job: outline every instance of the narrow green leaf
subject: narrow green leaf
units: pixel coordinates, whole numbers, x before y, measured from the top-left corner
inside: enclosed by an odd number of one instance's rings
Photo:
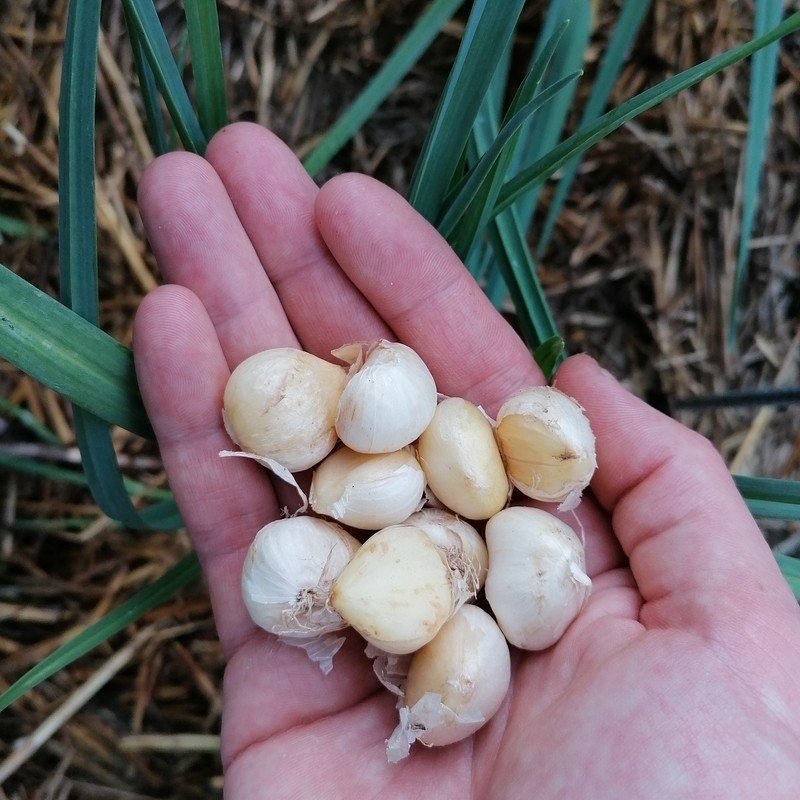
[[[547,300],[537,276],[528,245],[515,210],[512,208],[490,221],[488,231],[498,270],[502,276],[517,311],[517,316],[522,336],[532,351],[545,341],[559,335]]]
[[[565,350],[565,341],[559,336],[553,336],[538,346],[534,352],[534,358],[544,374],[547,381],[550,382],[556,367],[563,357]]]
[[[735,343],[738,327],[738,314],[749,261],[749,244],[755,221],[760,183],[769,137],[772,104],[776,80],[778,57],[778,43],[774,42],[754,54],[752,59],[748,118],[748,131],[746,151],[740,236],[728,326],[727,345],[732,348]],[[759,37],[779,23],[782,15],[783,0],[757,0],[756,5],[754,36]]]
[[[59,112],[59,259],[61,275],[61,292],[64,303],[89,322],[97,325],[99,320],[95,202],[94,135],[95,84],[100,10],[100,0],[73,1],[69,7],[65,39]],[[149,509],[139,513],[128,496],[117,461],[108,423],[78,405],[73,410],[73,423],[82,458],[82,465],[93,497],[104,513],[132,528],[159,527],[165,515],[165,508]],[[177,514],[174,507],[166,509],[168,524],[175,523]]]
[[[473,129],[483,129],[481,140],[490,142],[496,135],[499,125],[508,88],[508,82],[513,52],[513,40],[507,45],[484,97],[473,125]],[[494,267],[494,261],[488,239],[484,236],[476,238],[475,244],[471,249],[467,248],[467,255],[464,260],[466,267],[476,280],[482,283],[488,296],[488,284],[492,282],[496,293],[507,295],[498,271]],[[467,150],[475,147],[475,135],[471,133]],[[455,233],[453,238],[459,237],[459,233]],[[478,151],[476,158],[483,154]],[[467,224],[463,221],[459,226]]]
[[[577,132],[505,184],[495,207],[495,213],[499,213],[513,203],[533,186],[541,184],[574,156],[586,150],[631,119],[689,87],[743,60],[767,45],[800,28],[800,11],[790,16],[766,35],[714,57],[671,78],[643,92],[599,118],[594,124]]]
[[[596,119],[603,111],[643,20],[649,10],[651,0],[625,0],[607,47],[580,122],[579,128],[584,128]],[[582,158],[578,157],[571,160],[566,164],[553,197],[550,203],[545,221],[538,239],[534,258],[535,262],[539,262],[549,242],[557,220],[579,168]]]
[[[152,431],[138,392],[132,356],[129,350],[109,336],[5,267],[0,264],[0,356],[45,385],[108,422],[122,427],[141,436],[152,437]]]
[[[161,577],[59,648],[26,673],[0,695],[0,711],[4,710],[25,693],[97,646],[105,642],[128,625],[138,620],[153,608],[165,601],[199,577],[201,573],[200,566],[195,553],[189,553]]]
[[[0,394],[0,412],[14,419],[36,436],[40,440],[47,443],[59,446],[61,445],[60,439],[48,428],[40,423],[38,419],[26,409],[11,402]]]
[[[745,499],[788,503],[800,506],[800,481],[738,475],[734,475],[734,480],[739,490]]]
[[[800,520],[800,506],[793,503],[772,502],[772,501],[753,499],[754,500],[747,499],[746,503],[751,514],[757,518],[791,520],[796,521]]]
[[[170,147],[159,100],[158,92],[152,70],[150,66],[140,37],[136,28],[129,18],[129,6],[123,2],[122,8],[134,59],[135,68],[139,79],[139,83],[145,114],[146,128],[149,140],[154,152],[157,156],[168,152]]]
[[[485,292],[490,301],[496,309],[503,312],[509,293],[509,291],[505,281],[499,269],[491,269],[487,274]],[[495,264],[493,252],[491,246],[488,246],[487,251],[491,266]]]
[[[525,0],[509,0],[499,3],[488,0],[475,0],[460,47],[433,119],[420,157],[416,166],[409,191],[409,201],[427,219],[434,221],[440,217],[441,206],[469,137],[472,126],[496,68],[514,31]]]
[[[793,520],[800,520],[800,482],[788,480],[735,475],[734,479],[737,487],[745,500],[752,514],[757,517]]]
[[[504,299],[503,286],[507,287],[508,293],[516,309],[518,322],[522,336],[532,350],[546,340],[558,334],[548,303],[540,285],[520,222],[513,208],[491,219],[487,228],[489,247],[486,261],[481,266],[481,278],[485,280],[492,300],[498,307]],[[470,143],[475,155],[486,152],[497,133],[500,124],[496,105],[483,102],[481,112],[471,132]],[[528,73],[533,81],[534,66]]]
[[[532,113],[547,102],[544,96],[538,94],[548,64],[568,23],[565,22],[534,61],[520,85],[503,120],[503,130],[499,130],[499,105],[491,95],[494,81],[490,86],[473,125],[468,148],[473,168],[462,184],[472,181],[475,186],[483,163],[486,173],[477,189],[463,193],[468,205],[459,211],[451,197],[456,191],[452,189],[443,203],[447,208],[445,217],[439,224],[439,229],[463,261],[470,263],[470,254],[484,231],[518,145],[521,127],[529,120],[530,114],[519,115],[523,108],[528,107]],[[558,91],[558,82],[547,91]],[[491,142],[488,148],[481,146],[486,142]],[[481,129],[480,136],[476,131],[476,127]]]
[[[434,0],[425,11],[352,104],[348,107],[304,161],[305,168],[312,175],[318,174],[361,127],[371,115],[400,83],[435,39],[442,27],[463,4],[465,0]]]
[[[88,486],[88,482],[83,472],[68,468],[55,465],[47,461],[39,460],[0,451],[0,469],[24,474],[79,486]],[[132,495],[155,499],[170,500],[174,498],[172,494],[168,489],[154,488],[128,478],[124,479],[127,491]]]
[[[125,481],[119,467],[107,423],[82,411],[75,415],[76,436],[82,456],[82,468],[87,477],[90,490],[97,504],[106,515],[121,522],[129,528],[138,529],[171,530],[183,527],[182,519],[173,500],[167,500],[139,510],[133,504],[126,488]]]
[[[534,55],[535,60],[542,51],[551,37],[565,21],[569,21],[569,26],[554,55],[544,79],[549,84],[582,68],[591,31],[592,5],[584,0],[551,0]],[[568,116],[572,109],[576,85],[566,90],[523,128],[520,138],[520,143],[509,172],[514,175],[550,151],[559,141]],[[524,231],[530,227],[540,191],[537,185],[516,202],[518,217]]]
[[[225,81],[216,0],[185,0],[184,4],[195,89],[195,94],[201,126],[206,137],[210,139],[215,132],[227,124],[227,104],[225,90]]]
[[[800,600],[800,559],[782,554],[776,554],[775,557],[781,571],[797,599]]]
[[[582,74],[578,72],[559,80],[521,108],[503,127],[486,152],[453,191],[443,202],[443,206],[447,209],[438,227],[441,234],[446,238],[451,234],[456,224],[476,196],[492,178],[492,170],[501,154],[507,149],[509,143],[513,145],[512,138],[528,118],[549,101],[568,84],[574,81]]]
[[[127,22],[141,44],[153,73],[154,78],[183,144],[189,150],[201,154],[205,151],[207,141],[185,88],[152,0],[123,0],[123,5],[127,11]]]
[[[22,239],[33,238],[31,239],[42,240],[47,237],[47,231],[43,228],[37,225],[29,223],[19,219],[2,214],[0,214],[0,242],[4,236]]]
[[[94,122],[96,71],[101,0],[73,1],[69,4],[61,78],[59,137],[59,258],[61,277],[61,300],[90,323],[96,324],[99,316],[95,207]]]

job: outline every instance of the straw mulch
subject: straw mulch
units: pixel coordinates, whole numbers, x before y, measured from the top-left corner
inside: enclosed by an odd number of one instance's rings
[[[800,133],[800,38],[783,43],[773,114],[773,128],[737,354],[726,353],[723,345],[738,232],[742,152],[745,143],[748,70],[738,66],[631,122],[588,154],[541,268],[541,277],[571,351],[587,350],[649,402],[668,411],[677,399],[737,388],[797,383],[800,277],[797,270]],[[0,716],[0,765],[19,762],[0,791],[0,798],[206,798],[221,791],[221,769],[217,755],[222,665],[204,588],[197,584],[35,689]],[[122,529],[99,513],[85,488],[0,472],[0,690],[81,629],[160,575],[190,548],[185,533],[140,533]],[[307,152],[388,54],[425,3],[376,0],[220,0],[220,11],[232,117],[256,120],[277,130],[301,155]],[[28,224],[31,235],[7,236],[0,244],[0,260],[47,292],[57,294],[57,100],[66,0],[24,0],[9,5],[0,24],[0,213]],[[105,3],[97,102],[98,213],[103,327],[129,345],[133,313],[144,293],[158,283],[158,272],[144,242],[135,203],[135,185],[151,153],[142,132],[133,70],[118,3]],[[453,24],[326,173],[359,169],[404,190],[462,30],[463,19]],[[719,0],[705,4],[657,1],[613,95],[614,105],[651,84],[750,37],[753,2]],[[797,408],[737,409],[674,413],[712,439],[737,472],[797,478],[800,445]],[[70,467],[78,461],[68,407],[61,399],[6,364],[0,364],[0,389],[10,401],[27,409],[56,435],[61,445],[44,445],[11,418],[0,417],[0,450]],[[119,432],[118,443],[125,473],[151,486],[167,486],[153,447]],[[602,0],[581,94],[591,85],[618,3]],[[544,2],[529,2],[517,53],[522,64],[538,29]],[[770,541],[791,552],[799,547],[797,526],[764,522]],[[165,26],[176,45],[182,33],[180,3],[158,3]],[[85,685],[91,697],[72,714],[66,700]],[[27,737],[47,719],[53,727],[36,746]]]

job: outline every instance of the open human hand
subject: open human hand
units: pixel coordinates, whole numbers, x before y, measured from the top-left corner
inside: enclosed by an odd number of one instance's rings
[[[410,344],[430,367],[440,391],[479,403],[491,414],[512,391],[544,381],[522,341],[490,304],[439,234],[396,193],[364,175],[340,175],[318,190],[289,149],[271,133],[250,123],[237,123],[216,134],[203,158],[182,152],[160,157],[147,169],[140,187],[140,213],[167,284],[146,296],[135,319],[134,346],[138,377],[174,493],[204,569],[225,659],[222,755],[228,800],[300,798],[523,798],[795,798],[800,779],[800,612],[722,461],[705,440],[636,399],[587,356],[571,357],[560,367],[554,383],[583,406],[597,437],[598,469],[577,513],[585,532],[587,571],[593,580],[592,598],[558,644],[543,653],[512,652],[512,686],[498,714],[472,738],[446,748],[416,748],[401,764],[387,764],[384,743],[396,723],[395,698],[378,685],[358,637],[352,633],[327,677],[303,653],[256,628],[245,610],[239,587],[243,558],[257,530],[280,514],[267,472],[250,462],[217,457],[230,443],[221,422],[222,392],[231,370],[247,356],[269,347],[298,346],[323,358],[344,342],[385,338]]]

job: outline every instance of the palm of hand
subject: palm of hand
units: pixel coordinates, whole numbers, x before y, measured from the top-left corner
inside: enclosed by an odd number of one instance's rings
[[[237,589],[242,560],[255,531],[279,512],[264,473],[238,459],[218,460],[215,453],[229,446],[219,419],[221,392],[230,369],[246,356],[266,347],[299,345],[324,357],[333,347],[355,339],[396,338],[417,349],[431,368],[441,391],[467,397],[494,412],[508,393],[543,380],[521,342],[495,312],[443,242],[396,194],[368,179],[351,176],[334,180],[319,194],[290,152],[265,130],[236,124],[214,138],[205,161],[183,154],[166,157],[150,168],[141,188],[142,213],[161,268],[171,283],[147,297],[136,319],[135,342],[138,375],[172,484],[206,573],[222,644],[227,656],[222,746],[228,798],[339,797],[554,797],[756,797],[770,775],[770,797],[788,796],[800,777],[797,712],[800,692],[790,679],[800,668],[800,623],[796,606],[720,460],[701,439],[637,401],[587,358],[572,358],[560,369],[556,384],[583,404],[597,434],[600,468],[578,515],[586,534],[588,571],[595,583],[590,603],[557,646],[542,654],[514,654],[512,689],[498,715],[473,738],[445,749],[416,748],[402,765],[387,765],[383,743],[395,724],[394,698],[379,687],[353,635],[326,677],[299,651],[253,629]]]

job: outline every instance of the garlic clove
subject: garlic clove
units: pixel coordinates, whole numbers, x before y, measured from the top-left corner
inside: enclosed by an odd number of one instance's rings
[[[421,358],[410,348],[404,345],[381,340],[371,346],[361,367],[349,378],[340,399],[336,420],[336,430],[343,443],[353,450],[363,453],[383,453],[397,451],[416,440],[429,423],[436,409],[437,391],[433,377]],[[346,348],[340,348],[337,353],[348,352]]]
[[[510,684],[510,657],[508,645],[499,627],[486,612],[476,606],[468,605],[462,607],[441,629],[432,641],[412,655],[405,681],[404,705],[400,710],[400,722],[387,743],[387,757],[392,764],[405,757],[414,739],[428,746],[446,746],[470,736],[487,722],[502,705]]]
[[[305,639],[345,628],[347,624],[328,604],[333,583],[360,546],[358,541],[336,523],[305,516],[272,521],[258,532],[248,551],[243,568],[241,583],[243,600],[252,619],[259,627],[284,638]]]
[[[313,355],[293,348],[276,348],[255,354],[238,365],[231,375],[225,388],[223,404],[223,420],[229,435],[242,449],[276,461],[292,473],[307,469],[320,462],[333,448],[336,442],[335,419],[339,401],[347,379],[345,370]]]
[[[514,394],[505,402],[498,413],[496,435],[511,483],[528,497],[542,501],[564,503],[562,510],[570,510],[576,506],[582,491],[588,485],[596,466],[595,439],[588,421],[581,408],[574,400],[555,388],[540,385]]]
[[[384,652],[401,655],[415,651],[431,640],[454,611],[454,590],[450,569],[437,548],[424,532],[412,526],[399,525],[386,528],[370,537],[362,546],[334,583],[330,601],[333,609],[370,643]]]
[[[456,583],[463,585],[461,595],[457,600],[457,604],[474,599],[483,586],[486,578],[489,563],[487,547],[483,539],[473,526],[446,510],[433,508],[424,508],[408,517],[404,524],[411,525],[423,530],[440,549],[445,553],[455,577]]]
[[[508,500],[509,485],[504,466],[491,424],[478,407],[463,398],[451,397],[440,402],[430,423],[420,437],[417,446],[418,457],[432,491],[441,502],[455,513],[470,519],[480,520],[487,519],[502,509]]]
[[[487,521],[486,534],[490,566],[485,585],[485,594],[500,627],[510,643],[525,650],[543,650],[557,642],[585,604],[591,590],[591,579],[586,575],[584,549],[582,543],[571,527],[556,517],[542,510],[524,507],[509,507]]]
[[[310,504],[316,512],[353,527],[374,531],[401,522],[420,507],[425,486],[425,477],[411,450],[407,449],[385,454],[362,454],[344,447],[329,455],[314,472],[310,490]]]

